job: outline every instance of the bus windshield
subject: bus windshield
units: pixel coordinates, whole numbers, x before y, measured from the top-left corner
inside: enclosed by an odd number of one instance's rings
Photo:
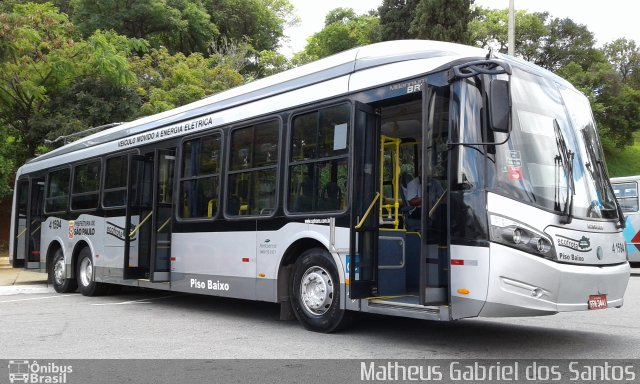
[[[609,184],[602,151],[587,98],[581,94],[547,79],[514,68],[511,87],[512,93],[512,131],[507,142],[496,147],[496,178],[493,184],[494,191],[546,209],[579,218],[596,219],[618,219],[618,214],[614,195]]]

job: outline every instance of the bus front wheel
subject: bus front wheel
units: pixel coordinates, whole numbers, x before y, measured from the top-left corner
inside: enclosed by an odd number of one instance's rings
[[[314,248],[304,252],[296,261],[292,280],[291,293],[291,303],[297,319],[308,329],[313,331],[329,333],[340,329],[347,325],[350,314],[340,308],[340,286],[338,274],[334,263],[329,253],[324,249]]]
[[[75,279],[66,277],[66,267],[64,255],[62,249],[58,248],[55,252],[53,257],[52,262],[50,269],[50,274],[52,283],[54,288],[56,292],[61,293],[69,293],[75,291],[77,288],[77,283]]]
[[[95,296],[103,294],[105,290],[104,284],[95,282],[94,277],[95,270],[90,249],[86,247],[81,250],[78,258],[77,271],[77,280],[81,293],[86,296]]]

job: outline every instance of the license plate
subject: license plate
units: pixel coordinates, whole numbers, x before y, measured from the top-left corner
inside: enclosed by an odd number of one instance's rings
[[[588,308],[591,310],[602,309],[606,309],[608,306],[606,294],[603,294],[599,295],[590,295],[589,297],[588,304]]]

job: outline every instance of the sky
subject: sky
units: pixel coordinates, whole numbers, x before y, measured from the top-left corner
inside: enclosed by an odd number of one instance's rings
[[[621,37],[634,40],[640,44],[640,0],[514,0],[515,8],[532,12],[548,11],[553,17],[563,18],[568,17],[580,24],[585,24],[589,30],[595,34],[598,46]],[[281,52],[288,56],[303,49],[306,44],[306,39],[323,28],[326,14],[331,10],[338,7],[349,7],[354,9],[358,15],[379,7],[383,0],[288,0],[295,6],[297,15],[302,19],[297,27],[287,29],[285,33],[289,38],[289,42],[283,44]],[[474,4],[490,8],[507,8],[510,0],[476,0]]]

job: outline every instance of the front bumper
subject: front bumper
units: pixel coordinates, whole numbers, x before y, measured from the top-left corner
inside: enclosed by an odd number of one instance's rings
[[[493,242],[490,247],[490,273],[487,300],[479,316],[490,317],[547,315],[559,312],[587,310],[589,295],[607,294],[608,307],[620,307],[623,303],[623,298],[630,275],[630,267],[627,262],[615,265],[589,266],[565,264],[559,263],[525,253]]]

